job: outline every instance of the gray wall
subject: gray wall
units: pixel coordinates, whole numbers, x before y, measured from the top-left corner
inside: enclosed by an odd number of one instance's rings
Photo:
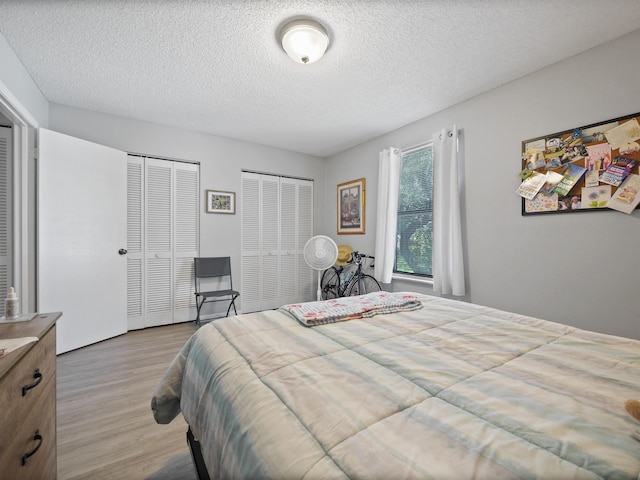
[[[324,161],[316,157],[201,133],[165,127],[145,122],[58,105],[50,104],[50,128],[62,133],[129,152],[195,162],[200,162],[200,255],[205,256],[231,256],[234,285],[238,290],[241,286],[240,258],[241,218],[239,210],[241,186],[241,173],[243,169],[310,179],[314,180],[315,233],[320,230],[324,217]],[[206,189],[230,191],[236,192],[237,209],[235,215],[208,214],[204,212],[204,199]],[[241,309],[241,297],[238,303]]]
[[[0,81],[12,95],[12,100],[17,100],[26,111],[33,117],[33,121],[37,122],[39,126],[46,127],[48,123],[49,103],[43,95],[9,45],[4,37],[0,33]]]
[[[577,214],[521,217],[519,198],[514,194],[519,182],[521,140],[640,111],[640,97],[637,93],[640,66],[628,59],[635,58],[640,42],[640,30],[619,39],[419,121],[323,161],[308,156],[193,132],[188,132],[47,103],[0,34],[0,80],[41,125],[82,138],[133,152],[201,162],[201,191],[211,188],[240,191],[240,169],[247,168],[315,179],[315,234],[325,233],[360,250],[374,252],[374,242],[378,151],[387,146],[407,147],[428,140],[433,133],[456,122],[462,132],[463,168],[466,184],[463,196],[465,245],[467,260],[469,301],[554,320],[592,330],[640,338],[640,256],[635,246],[640,238],[640,213],[628,215],[611,211]],[[336,184],[362,177],[367,179],[366,235],[336,236]],[[203,255],[226,253],[239,258],[240,218],[201,213],[201,251]],[[398,290],[430,291],[428,287],[397,281],[389,287]],[[623,254],[613,259],[609,252],[621,249]],[[240,271],[237,259],[233,271]]]
[[[325,228],[338,243],[347,243],[358,249],[374,252],[378,152],[387,146],[407,147],[429,140],[433,133],[456,123],[460,130],[465,186],[463,195],[465,248],[467,257],[467,300],[478,303],[606,333],[640,338],[640,211],[629,215],[612,211],[522,217],[519,197],[515,194],[519,181],[521,144],[523,140],[633,113],[640,112],[640,66],[628,60],[637,55],[640,39],[640,29],[617,40],[525,77],[328,159],[326,182],[328,192]],[[365,176],[367,183],[367,235],[336,236],[335,184]],[[395,282],[388,288],[395,291],[409,289],[429,293],[431,287],[405,282]]]

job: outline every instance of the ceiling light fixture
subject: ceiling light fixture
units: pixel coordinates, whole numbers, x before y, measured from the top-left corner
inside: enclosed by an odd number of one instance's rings
[[[326,30],[322,25],[315,21],[308,19],[290,21],[282,29],[280,33],[280,40],[283,48],[290,58],[299,63],[306,64],[312,63],[320,59],[324,54],[329,44],[329,38]]]

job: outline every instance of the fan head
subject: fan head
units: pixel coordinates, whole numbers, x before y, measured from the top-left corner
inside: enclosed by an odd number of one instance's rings
[[[336,244],[330,237],[319,235],[311,238],[307,241],[304,247],[304,256],[305,260],[310,267],[316,270],[323,270],[329,268],[336,262],[338,255],[338,248]]]

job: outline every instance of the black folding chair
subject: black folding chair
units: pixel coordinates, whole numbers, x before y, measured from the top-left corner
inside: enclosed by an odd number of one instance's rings
[[[198,257],[194,259],[194,277],[197,314],[196,323],[200,326],[200,314],[203,303],[223,301],[228,301],[229,305],[226,314],[228,316],[232,306],[236,315],[235,299],[239,296],[239,292],[233,289],[230,261],[230,257]]]

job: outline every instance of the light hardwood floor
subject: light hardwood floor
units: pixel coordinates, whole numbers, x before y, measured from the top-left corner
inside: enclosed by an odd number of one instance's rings
[[[185,437],[187,428],[181,415],[168,425],[155,424],[150,407],[152,393],[170,363],[183,344],[197,329],[193,322],[136,331],[61,355],[57,357],[57,426],[58,480],[111,479],[191,480],[196,478]]]

